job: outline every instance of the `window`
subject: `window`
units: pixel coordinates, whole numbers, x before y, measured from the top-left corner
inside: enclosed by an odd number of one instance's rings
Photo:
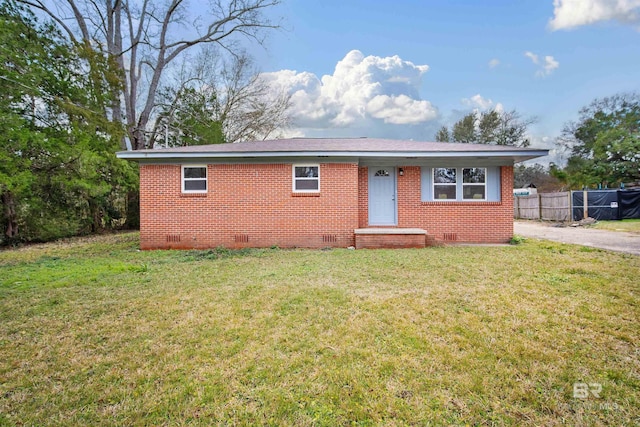
[[[433,173],[434,193],[434,199],[441,200],[456,200],[457,196],[457,187],[456,168],[434,168]]]
[[[460,167],[456,168],[450,167],[422,167],[421,172],[421,200],[426,202],[431,201],[463,201],[467,202],[480,201],[501,201],[501,181],[500,177],[501,167]]]
[[[382,170],[378,170],[375,174],[376,177],[386,177],[390,176],[389,171],[384,169],[380,169]]]
[[[486,200],[486,168],[463,168],[463,181],[462,185],[463,191],[462,190],[464,200]]]
[[[320,189],[319,184],[320,179],[319,176],[319,165],[315,164],[316,165],[293,165],[293,192],[319,192]]]
[[[207,193],[207,166],[203,165],[198,165],[196,166],[182,166],[182,193]]]

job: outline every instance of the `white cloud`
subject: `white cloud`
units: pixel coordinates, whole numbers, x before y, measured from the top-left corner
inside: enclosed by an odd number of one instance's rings
[[[543,57],[543,62],[540,61],[540,57],[536,54],[529,51],[527,51],[523,54],[530,59],[534,64],[539,66],[539,68],[535,75],[539,77],[549,76],[553,71],[559,68],[559,63],[553,56],[547,55]]]
[[[474,111],[479,112],[491,110],[496,110],[500,112],[504,110],[502,103],[494,103],[494,101],[490,99],[482,97],[479,93],[469,98],[464,98],[461,100],[462,104],[473,109]]]
[[[488,63],[489,68],[495,68],[500,64],[500,60],[496,58],[492,58]]]
[[[538,55],[535,54],[529,51],[526,51],[524,55],[530,58],[534,64],[538,64],[539,62]]]
[[[385,95],[378,95],[368,102],[366,112],[376,119],[382,119],[385,123],[398,124],[415,124],[425,122],[436,118],[437,114],[434,116],[434,108],[428,101],[422,100],[415,100],[403,94],[396,97]]]
[[[544,59],[543,72],[542,70],[543,75],[548,75],[552,73],[553,71],[559,67],[559,62],[555,60],[553,56],[548,56],[548,55],[544,57]]]
[[[529,138],[531,144],[531,148],[540,149],[549,149],[549,155],[544,157],[523,162],[531,165],[537,163],[547,166],[551,163],[561,166],[565,164],[565,160],[563,154],[556,144],[556,139],[547,135],[537,133],[531,130],[527,131],[527,138]]]
[[[549,20],[549,28],[554,31],[564,29],[570,29],[599,22],[615,20],[622,23],[636,25],[640,23],[640,0],[554,0],[554,17]]]
[[[404,125],[423,126],[439,117],[438,110],[429,101],[421,99],[419,93],[422,83],[422,78],[429,68],[425,65],[416,65],[397,56],[386,57],[364,56],[359,50],[353,50],[338,62],[332,75],[325,75],[320,79],[312,73],[287,70],[263,74],[262,77],[279,89],[288,91],[292,96],[292,109],[294,126],[302,130],[306,129],[323,130],[325,135],[349,135],[348,129],[356,129],[370,136],[382,135],[382,128],[394,125]]]

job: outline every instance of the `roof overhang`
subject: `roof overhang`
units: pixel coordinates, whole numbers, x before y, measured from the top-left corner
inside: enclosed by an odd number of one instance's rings
[[[246,151],[238,152],[226,151],[222,152],[200,151],[177,152],[170,150],[144,150],[117,152],[117,158],[149,163],[184,162],[184,161],[199,162],[213,161],[217,162],[226,161],[237,161],[246,162],[251,160],[265,162],[290,158],[295,159],[309,159],[328,158],[343,161],[349,159],[357,159],[361,162],[379,161],[385,159],[405,163],[415,160],[417,164],[421,161],[474,160],[489,160],[510,163],[515,163],[548,155],[548,150],[538,149],[525,150],[520,149],[516,150],[486,151],[465,152],[461,151],[323,151]]]

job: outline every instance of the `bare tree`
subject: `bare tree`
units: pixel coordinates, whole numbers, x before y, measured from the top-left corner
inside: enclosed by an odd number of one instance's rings
[[[252,66],[251,58],[244,56],[234,57],[232,63],[221,72],[222,80],[220,90],[220,99],[223,106],[220,117],[227,142],[234,142],[252,140],[264,140],[270,137],[277,136],[278,132],[288,127],[290,123],[289,111],[291,95],[281,90],[270,87],[268,82],[261,77]]]
[[[205,144],[225,142],[230,143],[251,140],[262,140],[276,136],[290,125],[290,94],[269,84],[254,68],[250,57],[243,52],[228,56],[227,60],[223,59],[219,51],[210,47],[205,47],[196,58],[187,58],[172,82],[161,88],[158,115],[152,135],[149,139],[151,145],[159,144],[171,146]]]
[[[123,82],[120,96],[115,97],[111,109],[111,119],[115,122],[125,122],[133,150],[149,147],[149,134],[153,111],[156,106],[156,95],[168,68],[176,59],[195,46],[211,44],[231,52],[235,51],[236,35],[241,35],[262,43],[265,29],[279,28],[263,13],[279,4],[281,0],[210,0],[207,12],[193,19],[188,9],[186,0],[170,0],[162,2],[147,0],[17,0],[35,10],[43,12],[59,25],[74,43],[82,43],[109,56],[120,71]]]
[[[522,118],[521,115],[515,110],[500,113],[497,129],[495,135],[495,143],[498,145],[512,145],[522,147],[528,147],[530,144],[530,140],[527,134],[528,127],[537,121],[536,117]]]

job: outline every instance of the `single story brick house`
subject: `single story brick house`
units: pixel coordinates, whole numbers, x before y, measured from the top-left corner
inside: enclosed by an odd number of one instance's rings
[[[513,163],[548,155],[547,150],[476,144],[439,143],[362,138],[348,139],[325,139],[295,138],[277,140],[119,152],[118,158],[138,161],[140,165],[140,236],[142,249],[238,247],[298,247],[313,248],[354,246],[358,248],[394,247],[423,247],[435,242],[502,243],[510,240],[513,234]]]

